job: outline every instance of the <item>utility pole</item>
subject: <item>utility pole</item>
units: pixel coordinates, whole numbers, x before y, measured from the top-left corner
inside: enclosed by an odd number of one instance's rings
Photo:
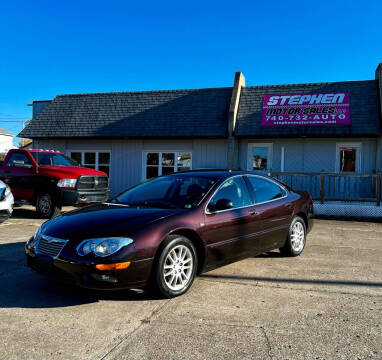
[[[22,120],[22,131],[24,128],[24,120]],[[22,138],[22,146],[24,146],[24,138]]]

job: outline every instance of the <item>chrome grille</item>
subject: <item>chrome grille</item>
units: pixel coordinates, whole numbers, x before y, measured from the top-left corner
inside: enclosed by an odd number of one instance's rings
[[[63,248],[67,241],[62,239],[45,236],[41,236],[38,242],[37,251],[38,253],[46,255],[53,257],[57,257]]]
[[[81,176],[78,183],[77,189],[82,190],[103,189],[107,189],[108,187],[108,178],[105,176]]]

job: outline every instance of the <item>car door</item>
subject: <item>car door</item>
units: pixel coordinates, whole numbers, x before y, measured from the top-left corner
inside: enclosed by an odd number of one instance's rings
[[[14,197],[17,199],[29,200],[32,199],[34,193],[33,184],[33,178],[35,175],[35,169],[30,159],[24,153],[18,152],[13,152],[5,165],[4,171],[5,179],[11,188]]]
[[[246,178],[253,193],[255,204],[251,210],[255,213],[256,220],[253,225],[254,229],[258,231],[257,236],[257,246],[263,251],[274,249],[282,245],[286,238],[293,211],[293,207],[288,198],[288,191],[278,183],[269,178],[249,174]]]
[[[211,264],[219,264],[227,262],[233,259],[240,258],[250,253],[251,249],[249,235],[251,230],[249,225],[253,219],[248,210],[253,204],[248,188],[242,176],[235,176],[226,180],[220,186],[210,200],[206,207],[205,224],[203,231],[203,235],[207,245],[207,261]],[[232,208],[221,210],[217,210],[213,206],[223,199],[229,200],[232,204]]]

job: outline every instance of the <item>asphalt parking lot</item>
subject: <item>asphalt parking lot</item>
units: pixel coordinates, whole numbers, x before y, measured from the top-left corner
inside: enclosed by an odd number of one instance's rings
[[[229,265],[198,277],[189,293],[174,299],[155,299],[142,292],[131,291],[109,292],[92,292],[60,285],[40,277],[25,267],[23,250],[26,239],[31,236],[42,221],[34,218],[34,213],[26,208],[15,211],[15,217],[0,225],[0,359],[221,359],[382,359],[382,224],[327,220],[316,220],[314,230],[309,234],[307,248],[299,258],[284,258],[276,251]]]

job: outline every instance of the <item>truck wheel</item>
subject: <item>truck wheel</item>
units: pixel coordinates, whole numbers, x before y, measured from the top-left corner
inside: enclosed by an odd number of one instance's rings
[[[41,218],[51,218],[59,215],[61,211],[61,208],[49,193],[40,193],[37,198],[36,205],[36,210]]]

